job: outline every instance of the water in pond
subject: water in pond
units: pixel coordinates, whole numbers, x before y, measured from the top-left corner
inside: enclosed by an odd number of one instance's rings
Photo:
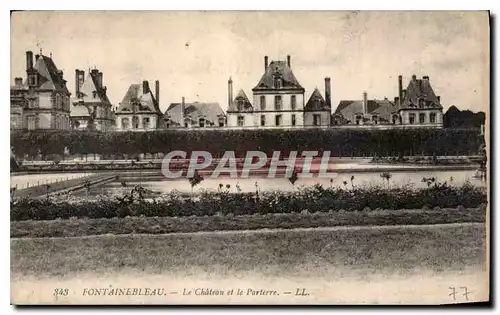
[[[255,192],[257,187],[260,191],[288,191],[306,186],[312,186],[316,184],[320,184],[324,187],[344,187],[344,181],[347,188],[354,186],[382,186],[387,187],[387,181],[380,176],[381,171],[368,172],[332,173],[327,177],[299,178],[293,186],[287,178],[268,178],[261,176],[235,179],[227,177],[223,177],[215,179],[207,178],[193,188],[193,192],[210,191],[217,191],[221,183],[226,191],[228,184],[230,192]],[[400,171],[391,173],[392,176],[389,182],[389,187],[394,187],[406,185],[411,185],[416,188],[424,188],[428,185],[422,181],[422,177],[433,177],[440,182],[446,182],[451,185],[461,185],[468,181],[475,186],[485,187],[486,183],[479,179],[474,178],[475,171],[469,170],[453,171],[430,171],[408,172]],[[141,180],[140,176],[127,180],[123,185],[121,181],[112,182],[91,189],[90,195],[94,195],[127,192],[136,185],[140,185],[145,188],[156,192],[165,193],[176,191],[187,193],[191,192],[191,187],[189,181],[185,178],[173,180],[162,179],[158,176],[151,180],[144,176]],[[351,183],[351,176],[355,177]],[[74,194],[82,194],[81,191]]]

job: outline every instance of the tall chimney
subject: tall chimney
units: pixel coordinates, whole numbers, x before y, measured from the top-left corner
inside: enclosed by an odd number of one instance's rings
[[[156,80],[155,83],[155,95],[156,101],[159,106],[160,103],[160,84],[159,80]]]
[[[399,75],[398,78],[398,101],[401,102],[403,98],[402,92],[403,88],[402,87],[402,75]],[[400,103],[396,104],[394,105],[400,105],[398,104]]]
[[[180,121],[181,127],[185,127],[185,119],[184,115],[185,113],[185,97],[182,97],[181,108],[181,117]]]
[[[78,99],[79,98],[80,90],[80,81],[79,74],[80,76],[80,71],[79,69],[75,69],[75,95]]]
[[[103,74],[102,72],[98,72],[97,76],[97,80],[98,82],[99,88],[102,88],[103,86]]]
[[[143,94],[147,94],[149,91],[149,84],[147,80],[144,80],[143,83]]]
[[[329,77],[325,77],[325,97],[326,103],[330,108],[331,106],[331,80]]]
[[[26,54],[26,70],[29,70],[33,68],[33,52],[31,51],[27,51]]]
[[[368,113],[368,107],[367,92],[365,92],[367,91],[363,92],[363,113],[366,114]]]
[[[268,66],[268,56],[265,56],[264,58],[265,68],[265,72],[267,70]]]
[[[287,63],[288,67],[291,67],[291,59],[290,55],[287,55]]]
[[[231,76],[228,81],[228,106],[231,106],[233,101],[233,82]]]

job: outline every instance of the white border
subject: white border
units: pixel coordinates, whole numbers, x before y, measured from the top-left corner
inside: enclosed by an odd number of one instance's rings
[[[51,9],[64,10],[487,10],[491,10],[492,14],[499,13],[499,1],[445,1],[440,2],[433,0],[405,1],[386,1],[352,0],[339,2],[311,0],[294,2],[288,1],[251,0],[246,2],[215,0],[206,1],[200,0],[185,0],[176,2],[170,1],[133,1],[127,0],[103,2],[102,0],[89,0],[73,2],[46,0],[42,1],[25,0],[16,2],[1,1],[2,13],[0,32],[3,45],[2,54],[3,69],[10,69],[10,23],[9,10],[47,10]],[[3,314],[9,314],[16,311],[10,304],[10,248],[9,216],[6,208],[9,200],[8,189],[8,168],[9,162],[7,158],[10,154],[8,142],[10,120],[8,112],[10,79],[9,72],[4,70],[0,83],[3,101],[2,110],[4,114],[0,115],[2,130],[0,157],[2,161],[4,174],[0,189],[3,204],[2,219],[2,236],[1,241],[3,257],[1,264],[2,279],[1,290],[2,301],[1,306]],[[255,309],[246,312],[263,313],[288,313],[297,311],[307,313],[309,309],[273,309],[269,310]],[[80,311],[99,314],[109,311],[123,313],[137,314],[137,309],[130,310],[120,309],[107,309],[93,310],[81,309]],[[235,309],[197,309],[184,311],[192,312],[219,312],[224,311],[232,313]],[[315,311],[330,311],[342,313],[362,312],[366,310],[324,309],[316,309]],[[176,313],[182,310],[166,309],[146,309],[145,311]],[[50,309],[45,312],[70,313],[69,309],[58,310]],[[498,108],[492,121],[500,121]],[[498,219],[500,215],[496,214],[494,226],[498,228]],[[500,196],[500,189],[496,187],[493,195]],[[496,80],[495,90],[500,91],[498,80]],[[23,310],[24,313],[33,313],[37,310]],[[409,313],[417,311],[405,309]],[[378,311],[387,312],[386,308]],[[499,35],[495,34],[495,42]],[[498,32],[498,17],[496,23]],[[498,171],[494,169],[495,176]],[[493,149],[497,146],[495,142]],[[398,309],[389,309],[394,311]]]

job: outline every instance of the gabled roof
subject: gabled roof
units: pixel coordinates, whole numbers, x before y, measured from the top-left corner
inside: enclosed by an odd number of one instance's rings
[[[232,103],[230,104],[228,108],[228,112],[236,112],[240,111],[238,108],[241,108],[241,111],[251,111],[253,110],[253,107],[247,96],[243,90],[244,89],[240,89],[237,94]]]
[[[304,110],[307,111],[321,111],[326,110],[330,111],[331,110],[329,106],[327,104],[325,100],[322,96],[318,88],[315,88],[315,89],[311,95],[305,106]]]
[[[118,108],[116,112],[117,114],[123,113],[146,112],[150,112],[155,113],[162,114],[160,110],[157,102],[150,89],[145,93],[143,93],[143,86],[140,84],[131,84]]]
[[[414,77],[410,81],[407,88],[405,96],[401,104],[401,108],[420,108],[420,103],[422,100],[425,106],[430,106],[435,107],[442,108],[440,102],[434,92],[432,88],[428,77],[424,76],[423,79],[417,79]]]
[[[282,89],[293,89],[304,90],[302,86],[300,85],[286,61],[272,61],[268,66],[260,80],[256,86],[252,89],[253,91],[260,90],[275,89],[275,82],[274,78],[278,76],[282,78]]]
[[[80,97],[74,101],[89,103],[106,103],[111,104],[107,96],[107,92],[105,88],[99,85],[98,72],[90,71],[87,75],[81,88],[80,89]],[[96,91],[96,98],[94,98],[93,92]]]
[[[34,69],[39,73],[39,79],[40,89],[52,90],[56,90],[61,91],[67,94],[70,94],[66,86],[66,81],[63,77],[62,71],[59,71],[52,59],[52,58],[43,55],[39,55],[35,62]]]
[[[189,119],[196,120],[201,117],[205,118],[206,121],[213,124],[218,125],[218,119],[221,117],[226,116],[218,103],[203,103],[195,102],[193,103],[184,103],[184,118]],[[164,115],[164,119],[169,121],[174,124],[183,126],[185,124],[181,120],[182,115],[181,108],[182,103],[171,103]]]

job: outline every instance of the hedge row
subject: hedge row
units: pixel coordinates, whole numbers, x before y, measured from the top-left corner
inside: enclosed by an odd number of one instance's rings
[[[380,187],[360,188],[349,190],[338,188],[324,188],[320,185],[293,192],[251,193],[229,193],[225,191],[206,193],[188,198],[173,194],[159,200],[152,201],[145,201],[139,198],[131,199],[132,193],[124,198],[104,198],[97,201],[84,201],[76,203],[54,201],[50,199],[40,200],[23,199],[11,202],[11,220],[52,220],[57,218],[66,219],[73,217],[84,218],[105,218],[135,216],[158,217],[211,216],[221,213],[233,215],[300,212],[304,210],[311,212],[336,210],[355,211],[380,208],[385,209],[412,209],[430,207],[450,208],[460,206],[471,208],[477,207],[487,202],[486,190],[467,184],[457,188],[439,183],[424,189],[414,189],[406,187],[389,189],[384,189]]]
[[[462,155],[477,154],[480,146],[484,141],[477,129],[410,129],[388,130],[369,130],[308,129],[304,130],[194,130],[187,131],[177,130],[164,130],[144,132],[115,132],[83,131],[13,131],[10,135],[14,153],[18,156],[30,156],[55,154],[62,155],[67,150],[69,154],[101,154],[105,156],[121,156],[125,155],[129,157],[143,153],[167,153],[174,150],[182,150],[187,151],[202,150],[211,152],[213,156],[221,156],[226,150],[235,151],[238,156],[244,156],[248,150],[259,150],[269,154],[276,150],[287,153],[292,150],[301,151],[309,150],[320,151],[331,151],[331,156],[378,156],[423,155]]]

